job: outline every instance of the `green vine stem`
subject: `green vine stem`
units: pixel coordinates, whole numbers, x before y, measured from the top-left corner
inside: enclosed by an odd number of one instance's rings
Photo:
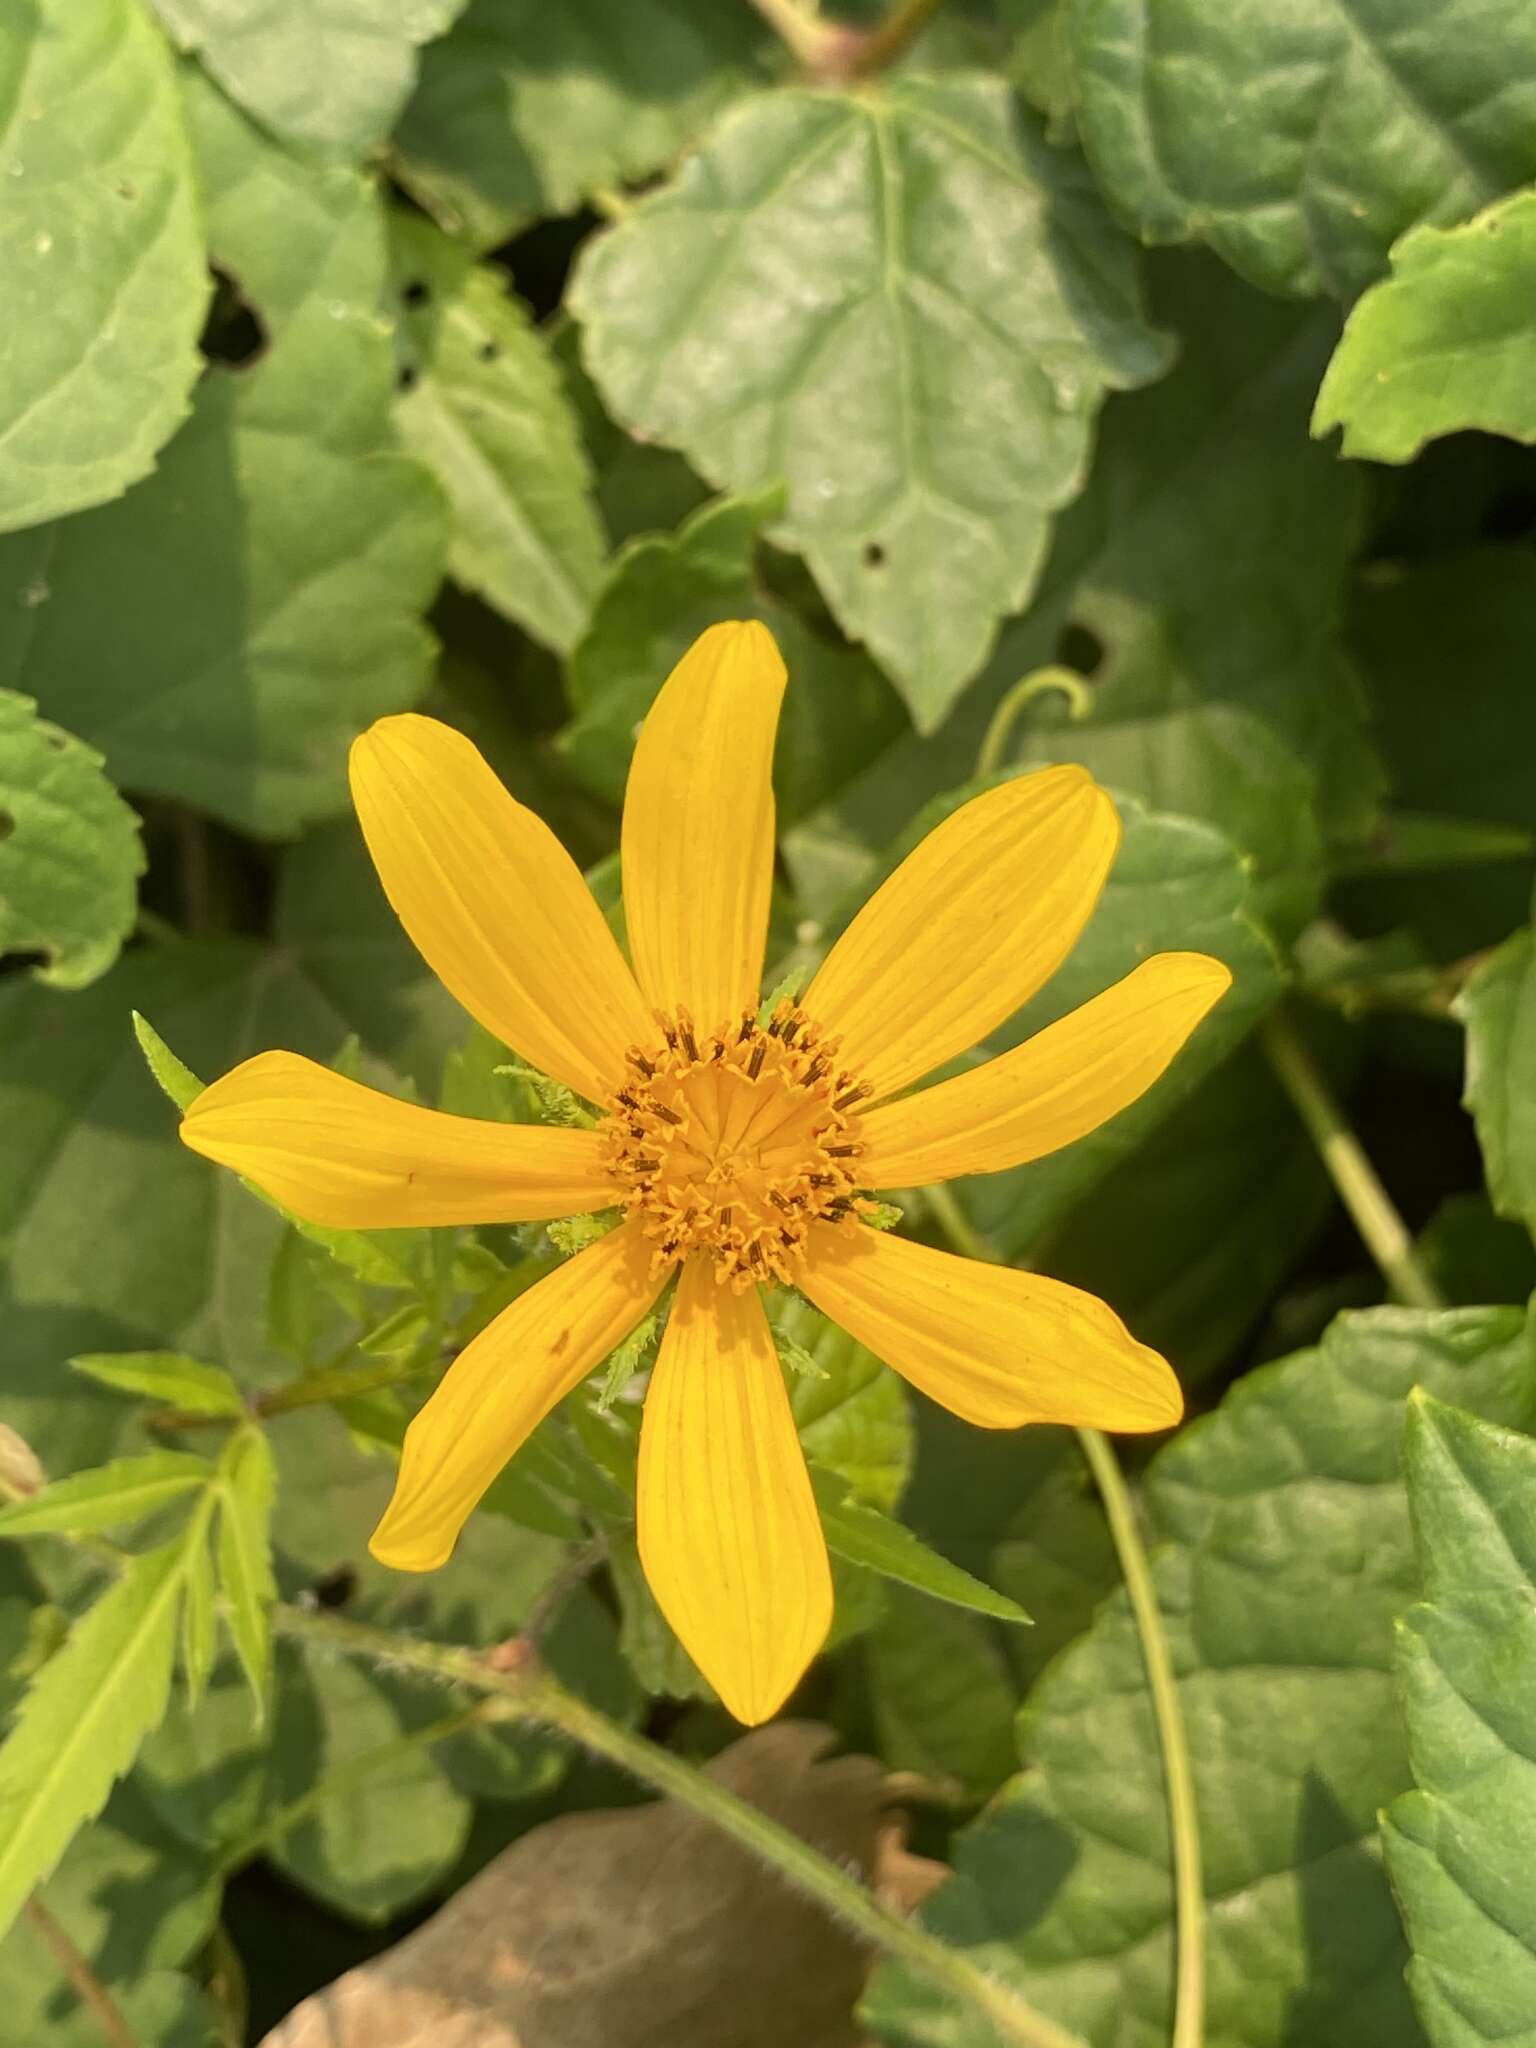
[[[1419,1262],[1409,1232],[1316,1063],[1288,1015],[1273,1010],[1262,1027],[1263,1042],[1270,1064],[1305,1126],[1346,1210],[1393,1296],[1404,1305],[1431,1310],[1446,1307],[1445,1300]]]
[[[619,1725],[565,1689],[514,1642],[490,1662],[468,1649],[415,1639],[327,1612],[280,1604],[273,1611],[279,1633],[330,1651],[365,1657],[389,1668],[411,1670],[494,1697],[509,1720],[544,1726],[570,1739],[711,1823],[877,1948],[900,1960],[986,2018],[1001,2040],[1022,2048],[1085,2048],[1078,2037],[1036,2012],[966,1957],[889,1909],[865,1887],[793,1833],[672,1753]]]
[[[1177,1936],[1173,2048],[1199,2048],[1204,2036],[1205,1976],[1205,1906],[1202,1850],[1193,1776],[1181,1704],[1147,1554],[1127,1485],[1110,1441],[1099,1431],[1081,1428],[1075,1432],[1098,1489],[1137,1629],[1162,1754],[1172,1850]],[[1003,1263],[995,1247],[974,1228],[947,1186],[937,1185],[925,1191],[929,1207],[958,1252],[994,1263]]]
[[[1075,723],[1088,716],[1094,699],[1087,683],[1075,670],[1056,663],[1032,671],[1014,683],[997,705],[978,750],[976,769],[978,776],[990,775],[1003,765],[1006,751],[1019,717],[1031,702],[1054,690],[1067,698],[1069,714]]]

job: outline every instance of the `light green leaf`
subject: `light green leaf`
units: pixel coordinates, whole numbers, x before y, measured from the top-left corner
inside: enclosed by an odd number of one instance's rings
[[[134,1034],[155,1081],[178,1109],[186,1111],[202,1092],[206,1084],[174,1054],[148,1020],[136,1010],[132,1012]]]
[[[543,215],[573,213],[600,188],[649,179],[675,159],[720,108],[766,74],[764,56],[777,48],[750,9],[709,0],[565,0],[556,8],[535,0],[473,0],[454,30],[424,53],[420,83],[395,134],[399,173],[410,192],[450,232],[488,249]]]
[[[116,497],[152,467],[156,452],[183,419],[201,362],[196,346],[208,293],[191,164],[170,54],[133,0],[13,0],[0,36],[0,171],[5,197],[0,236],[0,267],[7,280],[6,341],[0,353],[0,531],[37,524]],[[46,582],[33,576],[20,584],[34,605],[47,596]]]
[[[1417,2036],[1401,1978],[1405,1949],[1380,1857],[1376,1815],[1409,1781],[1390,1680],[1392,1627],[1413,1573],[1398,1445],[1403,1409],[1415,1384],[1509,1422],[1536,1419],[1531,1330],[1519,1310],[1377,1311],[1339,1318],[1320,1348],[1248,1374],[1220,1405],[1153,1458],[1143,1492],[1158,1552],[1155,1581],[1184,1712],[1201,1824],[1208,1902],[1208,2038],[1229,2048],[1283,2048],[1303,2021],[1308,2048],[1411,2044]],[[932,1928],[1097,2048],[1165,2048],[1171,2019],[1174,1904],[1160,1752],[1138,1637],[1123,1594],[1114,1597],[1079,1643],[1054,1660],[1025,1706],[1018,1741],[1030,1764],[956,1846],[956,1875],[924,1912]],[[893,2048],[992,2048],[991,2036],[913,1978],[882,1970],[869,2007],[875,2033]]]
[[[129,1524],[208,1484],[212,1470],[204,1459],[184,1452],[158,1451],[110,1462],[103,1466],[57,1479],[26,1499],[0,1508],[0,1537],[22,1538],[41,1533],[86,1534]]]
[[[1311,429],[1320,436],[1342,425],[1345,456],[1395,463],[1409,462],[1430,439],[1470,428],[1503,435],[1528,443],[1536,440],[1536,342],[1528,312],[1536,287],[1536,191],[1525,191],[1448,231],[1422,226],[1404,237],[1391,251],[1392,275],[1366,293],[1353,309],[1318,396]]]
[[[621,548],[596,600],[589,625],[569,657],[566,682],[577,714],[559,737],[560,753],[584,784],[610,801],[621,801],[637,728],[674,665],[702,630],[720,620],[755,617],[767,624],[781,647],[791,679],[784,700],[774,765],[778,815],[785,825],[814,808],[907,726],[900,703],[870,659],[809,628],[797,611],[772,592],[756,572],[757,545],[764,527],[783,512],[783,491],[777,486],[755,496],[717,500],[691,515],[675,534],[647,534]]]
[[[903,1382],[853,1338],[797,1296],[783,1301],[772,1312],[775,1335],[803,1346],[818,1370],[815,1375],[793,1376],[788,1389],[797,1429],[807,1456],[845,1481],[848,1497],[891,1513],[896,1508],[913,1467],[914,1437],[909,1400]]]
[[[243,0],[152,0],[153,6],[182,48],[196,54],[209,74],[262,125],[284,139],[331,157],[360,158],[382,140],[413,87],[417,46],[443,33],[463,5],[463,0],[284,0],[254,9]]]
[[[375,716],[409,705],[424,687],[432,643],[420,617],[440,578],[444,511],[435,482],[395,446],[389,417],[395,364],[385,311],[386,265],[381,207],[375,184],[352,172],[305,167],[259,136],[226,101],[192,78],[189,92],[212,256],[240,285],[269,339],[263,355],[239,371],[215,364],[198,388],[190,422],[164,450],[156,473],[124,499],[61,525],[0,540],[0,586],[39,593],[35,604],[0,606],[0,682],[35,695],[45,713],[101,749],[115,779],[135,789],[187,802],[255,833],[281,835],[345,805],[344,756],[351,738]]]
[[[137,818],[103,774],[100,755],[62,729],[38,718],[31,699],[0,689],[0,951],[41,952],[45,957],[35,970],[40,980],[69,989],[91,982],[112,963],[135,920],[138,876],[145,866]]]
[[[448,550],[449,574],[544,643],[564,652],[585,628],[607,550],[593,498],[591,474],[562,378],[543,337],[497,273],[476,264],[419,216],[396,212],[391,221],[395,279],[405,301],[404,334],[410,383],[394,410],[403,441],[435,475],[447,496],[452,522]]]
[[[1048,148],[1000,82],[979,77],[887,85],[858,96],[790,90],[754,99],[735,112],[679,177],[583,252],[567,300],[584,331],[585,360],[611,408],[632,430],[679,447],[717,485],[746,492],[783,479],[789,494],[780,537],[804,555],[848,636],[866,643],[899,687],[920,727],[930,730],[987,655],[999,618],[1023,605],[1037,579],[1052,515],[1083,487],[1094,415],[1106,389],[1145,382],[1166,366],[1167,352],[1140,312],[1134,253],[1107,219],[1073,160]]]
[[[189,1708],[194,1711],[203,1703],[217,1648],[217,1625],[215,1573],[212,1555],[206,1544],[199,1543],[189,1551],[181,1625],[181,1661],[186,1682]]]
[[[1434,2048],[1515,2042],[1527,2035],[1536,2005],[1536,1912],[1529,1889],[1530,1847],[1536,1814],[1536,1442],[1419,1394],[1408,1402],[1404,1459],[1424,1599],[1401,1620],[1397,1639],[1398,1679],[1415,1789],[1394,1800],[1383,1822],[1387,1861],[1414,1953],[1407,1979]]]
[[[218,1543],[219,1581],[227,1622],[255,1701],[258,1718],[264,1714],[270,1681],[271,1637],[270,1609],[278,1596],[272,1568],[269,1525],[276,1484],[272,1455],[263,1431],[252,1426],[232,1437],[221,1456]]]
[[[985,1622],[892,1584],[881,1617],[864,1637],[863,1655],[880,1755],[891,1769],[918,1773],[960,1803],[974,1805],[994,1792],[1016,1767],[1013,1739],[1017,1694],[1006,1659]]]
[[[79,1355],[69,1361],[71,1368],[120,1391],[144,1396],[185,1414],[213,1418],[243,1418],[248,1410],[237,1382],[223,1369],[170,1351]]]
[[[1483,1155],[1489,1191],[1498,1214],[1524,1221],[1536,1236],[1536,935],[1528,928],[1514,935],[1476,970],[1453,1005],[1467,1032],[1464,1102],[1472,1114]]]
[[[26,1695],[12,1731],[0,1749],[0,1933],[7,1929],[34,1887],[48,1876],[79,1826],[99,1812],[114,1781],[127,1769],[144,1737],[165,1713],[176,1655],[177,1620],[186,1571],[187,1539],[180,1538],[129,1560],[122,1573],[73,1628],[63,1648],[44,1667]]]
[[[1149,243],[1202,239],[1245,277],[1272,290],[1353,296],[1383,270],[1389,245],[1416,223],[1454,221],[1536,174],[1536,19],[1523,0],[1437,0],[1409,9],[1392,0],[1290,0],[1283,9],[1248,3],[1213,11],[1203,0],[1080,0],[1071,17],[1078,131],[1110,201]]]
[[[1016,1601],[988,1586],[931,1549],[901,1523],[848,1497],[842,1476],[812,1467],[812,1477],[828,1549],[835,1555],[936,1599],[1002,1621],[1027,1625],[1031,1617]]]

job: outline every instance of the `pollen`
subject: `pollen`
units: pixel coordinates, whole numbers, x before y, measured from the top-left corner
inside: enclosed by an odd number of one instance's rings
[[[765,1025],[750,1010],[719,1031],[700,1033],[686,1012],[657,1015],[659,1044],[630,1050],[626,1083],[609,1099],[601,1129],[606,1163],[626,1208],[651,1239],[658,1269],[695,1254],[712,1258],[718,1280],[742,1291],[757,1282],[793,1282],[811,1224],[849,1222],[870,1205],[858,1191],[859,1106],[871,1092],[869,1085],[837,1064],[837,1040],[827,1040],[799,1007],[783,1000]]]

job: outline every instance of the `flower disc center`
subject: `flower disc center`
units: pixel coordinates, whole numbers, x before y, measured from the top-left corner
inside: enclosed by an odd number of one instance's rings
[[[836,1041],[827,1041],[799,1008],[783,1001],[765,1026],[749,1011],[724,1030],[699,1035],[686,1013],[659,1017],[660,1049],[629,1052],[631,1077],[610,1101],[601,1129],[607,1164],[626,1208],[654,1241],[658,1265],[700,1252],[713,1257],[718,1278],[741,1290],[758,1281],[791,1282],[811,1223],[845,1221],[860,1207],[856,1169],[861,1147],[856,1110],[871,1088],[836,1065]]]

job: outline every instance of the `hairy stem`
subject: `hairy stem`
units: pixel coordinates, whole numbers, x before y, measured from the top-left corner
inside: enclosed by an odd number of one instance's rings
[[[392,1668],[413,1670],[496,1698],[506,1718],[543,1726],[564,1735],[707,1820],[876,1947],[908,1964],[986,2018],[1000,2039],[1019,2048],[1084,2048],[1079,2038],[1033,2010],[957,1951],[885,1907],[868,1889],[793,1833],[678,1757],[616,1723],[562,1687],[514,1643],[498,1653],[494,1663],[456,1646],[421,1641],[322,1611],[279,1605],[274,1611],[275,1626],[284,1634],[336,1651],[366,1657]]]
[[[1265,1050],[1274,1071],[1301,1118],[1348,1213],[1393,1296],[1403,1304],[1423,1309],[1444,1308],[1445,1301],[1417,1258],[1409,1232],[1316,1063],[1288,1016],[1273,1010],[1262,1027]]]
[[[103,2040],[112,2048],[142,2048],[115,1999],[101,1982],[89,1962],[57,1919],[35,1896],[23,1908],[23,1916],[39,1934],[85,2008],[89,2011]]]

